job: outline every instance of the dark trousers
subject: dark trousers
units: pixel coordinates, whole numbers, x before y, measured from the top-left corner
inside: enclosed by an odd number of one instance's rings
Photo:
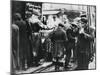
[[[88,69],[89,59],[88,60],[89,57],[87,53],[83,52],[78,52],[78,58],[77,56],[78,61],[78,65],[77,70],[87,70]]]
[[[73,41],[68,41],[68,43],[67,41],[65,45],[66,49],[66,56],[65,63],[65,67],[66,69],[68,65],[70,60],[71,54],[72,56],[71,52],[72,48],[74,51],[75,46],[75,42]]]
[[[28,36],[28,41],[29,49],[28,47],[27,54],[26,58],[27,64],[28,69],[30,67],[32,67],[33,63],[33,49],[32,44],[32,40],[33,39],[29,38],[30,37],[32,36]]]

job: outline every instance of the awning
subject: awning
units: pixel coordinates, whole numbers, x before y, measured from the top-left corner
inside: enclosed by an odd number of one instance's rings
[[[42,14],[45,15],[51,15],[59,13],[59,11],[51,11],[47,10],[49,11],[43,11]]]

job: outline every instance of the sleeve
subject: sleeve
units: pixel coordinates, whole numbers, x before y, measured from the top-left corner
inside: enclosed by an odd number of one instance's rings
[[[74,39],[74,37],[72,35],[73,32],[69,29],[67,31],[67,35],[68,39]]]

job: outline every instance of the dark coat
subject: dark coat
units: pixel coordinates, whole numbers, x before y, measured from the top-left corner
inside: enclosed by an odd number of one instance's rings
[[[18,21],[14,22],[16,23],[17,26],[18,24],[19,30],[19,49],[21,53],[22,54],[25,55],[27,50],[28,50],[27,41],[28,41],[27,36],[26,29],[26,25],[24,21],[22,20],[23,21]],[[21,56],[22,56],[23,55],[21,55]]]
[[[19,64],[18,60],[19,56],[18,57],[19,51],[19,29],[17,25],[13,24],[12,25],[12,48],[11,52],[12,58],[12,69],[13,71],[15,67],[17,70],[19,65],[18,62]]]
[[[53,47],[52,52],[52,56],[55,57],[63,57],[64,55],[64,44],[66,41],[67,36],[66,38],[66,32],[61,28],[59,28],[56,30],[51,34],[50,35],[51,40],[53,44],[52,47]]]
[[[66,32],[61,28],[57,28],[57,30],[56,30],[49,35],[51,39],[51,41],[64,40],[66,40],[67,36],[66,37]]]
[[[30,42],[28,36],[27,38],[28,35],[27,30],[27,26],[25,21],[22,20],[14,22],[16,23],[17,26],[18,24],[19,30],[19,52],[20,64],[23,64],[20,66],[25,67],[25,61],[27,61],[27,63],[31,63],[30,62],[32,59],[31,60],[32,56],[32,49],[30,47]]]
[[[17,25],[13,24],[12,27],[12,49],[14,50],[18,50],[18,46],[19,34],[19,29]]]
[[[86,28],[84,29],[84,33],[82,33],[78,35],[78,43],[77,43],[78,48],[80,48],[80,51],[88,52],[89,53],[90,52],[90,45],[92,40],[93,41],[93,36],[91,35],[91,32],[89,32],[89,29]],[[87,35],[83,34],[86,33]],[[88,36],[89,35],[89,36]]]

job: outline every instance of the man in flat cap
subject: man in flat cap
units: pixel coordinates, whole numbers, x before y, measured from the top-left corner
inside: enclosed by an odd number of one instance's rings
[[[71,28],[69,30],[68,28],[66,32],[68,40],[66,43],[66,47],[65,45],[66,49],[66,59],[65,66],[65,70],[69,68],[69,64],[72,53],[73,50],[73,54],[74,60],[72,61],[76,61],[76,52],[75,45],[77,41],[78,30],[79,30],[76,22],[74,22],[71,24]]]

